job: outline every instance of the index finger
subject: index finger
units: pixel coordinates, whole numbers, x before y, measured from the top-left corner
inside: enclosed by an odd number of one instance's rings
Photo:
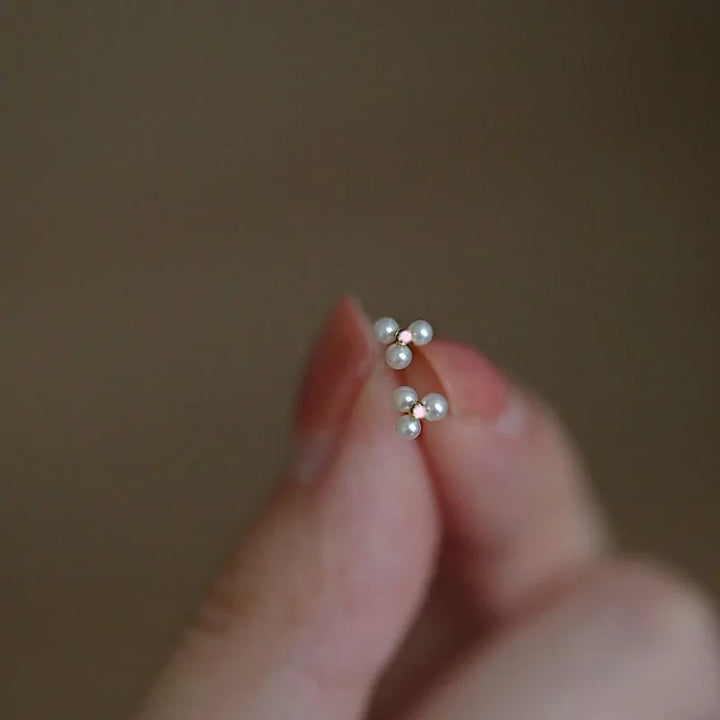
[[[596,559],[608,545],[604,521],[590,491],[587,476],[563,427],[552,412],[520,390],[475,350],[455,342],[436,340],[425,348],[405,374],[409,384],[425,391],[441,391],[449,397],[450,411],[445,419],[427,428],[420,440],[434,476],[446,526],[447,557],[469,588],[474,606],[491,618],[502,617]]]

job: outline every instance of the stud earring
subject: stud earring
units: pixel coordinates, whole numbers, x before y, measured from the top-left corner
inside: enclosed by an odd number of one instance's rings
[[[408,345],[412,344],[419,347],[427,344],[433,339],[433,329],[429,322],[422,320],[416,320],[406,329],[401,329],[398,323],[393,318],[383,317],[374,324],[374,334],[380,342],[388,346],[386,353],[386,361],[389,367],[396,370],[406,369],[412,361],[413,353]]]
[[[413,388],[403,385],[396,390],[393,397],[395,408],[403,414],[396,423],[396,430],[400,436],[407,439],[414,440],[420,435],[422,428],[421,420],[425,419],[429,422],[441,420],[447,415],[449,408],[448,400],[440,393],[431,393],[419,400],[417,392]]]

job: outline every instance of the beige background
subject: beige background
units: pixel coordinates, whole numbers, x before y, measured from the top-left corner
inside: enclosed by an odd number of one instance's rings
[[[335,296],[346,288],[358,293],[372,314],[427,315],[442,333],[468,340],[551,398],[575,430],[618,531],[630,547],[666,556],[720,591],[720,457],[718,453],[718,228],[719,95],[716,3],[538,2],[349,3],[211,2],[11,2],[0,9],[2,242],[0,249],[0,459],[0,717],[120,719],[233,533],[252,515],[282,462],[291,396],[310,342]]]

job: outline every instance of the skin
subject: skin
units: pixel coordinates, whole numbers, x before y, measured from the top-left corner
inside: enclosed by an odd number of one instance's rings
[[[299,396],[294,426],[296,451],[281,486],[247,537],[233,550],[142,704],[137,720],[323,719],[490,720],[708,720],[720,718],[720,648],[711,603],[693,585],[652,561],[629,558],[615,549],[576,454],[553,413],[515,386],[476,351],[438,338],[420,351],[404,374],[388,370],[365,315],[352,300],[342,299],[329,318],[312,357]],[[405,442],[395,435],[391,392],[401,384],[446,394],[452,411],[443,421],[425,426],[419,441]]]

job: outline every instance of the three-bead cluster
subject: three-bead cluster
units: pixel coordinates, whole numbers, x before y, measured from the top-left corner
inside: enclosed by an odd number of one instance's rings
[[[421,420],[425,419],[430,422],[441,420],[447,415],[449,407],[447,399],[439,393],[431,393],[426,395],[420,400],[416,391],[412,387],[402,386],[394,392],[394,403],[397,410],[404,414],[397,420],[396,429],[401,438],[415,439],[420,435],[422,428]]]
[[[417,320],[411,323],[407,329],[401,329],[397,321],[389,317],[384,317],[375,322],[374,331],[377,339],[388,347],[386,351],[386,362],[392,369],[399,370],[407,368],[412,361],[413,353],[408,345],[412,344],[419,347],[427,344],[433,339],[433,328],[427,320]]]
[[[428,344],[433,338],[433,327],[425,320],[417,320],[411,323],[407,329],[401,329],[397,321],[389,317],[383,317],[374,324],[374,334],[380,342],[387,346],[385,357],[389,367],[396,370],[403,370],[409,366],[414,357],[410,345],[421,347]],[[420,399],[415,389],[404,385],[394,392],[394,404],[397,410],[402,413],[396,424],[396,430],[401,437],[412,440],[416,439],[422,431],[422,419],[432,422],[442,419],[447,415],[449,407],[447,399],[439,393],[430,393]]]

